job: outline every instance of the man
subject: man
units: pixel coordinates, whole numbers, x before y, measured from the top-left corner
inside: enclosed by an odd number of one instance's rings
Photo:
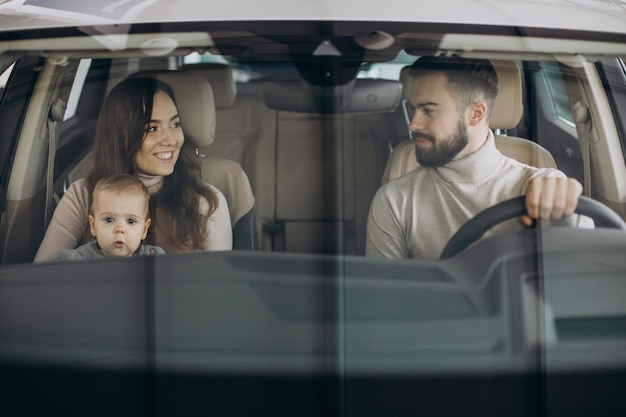
[[[572,215],[583,189],[580,183],[557,170],[530,167],[503,155],[496,149],[493,134],[489,127],[489,120],[498,89],[497,75],[489,60],[477,60],[454,57],[421,57],[410,68],[411,84],[409,107],[412,112],[409,128],[416,143],[416,157],[421,167],[381,187],[376,194],[371,205],[367,225],[366,255],[393,258],[417,258],[438,259],[448,241],[461,226],[481,211],[502,201],[525,194],[528,215],[521,218],[524,224],[530,226],[534,219],[559,219]],[[515,227],[512,221],[494,228],[491,234]]]

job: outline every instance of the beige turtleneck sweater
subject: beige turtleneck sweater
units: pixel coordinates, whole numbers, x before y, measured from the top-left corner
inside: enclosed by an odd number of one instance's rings
[[[438,259],[448,241],[461,226],[481,211],[502,201],[525,194],[529,181],[537,176],[565,176],[562,172],[549,168],[540,169],[523,164],[500,153],[495,146],[492,131],[482,147],[470,155],[437,168],[420,167],[413,171],[382,186],[377,192],[371,204],[367,225],[366,256],[399,258]],[[522,227],[517,218],[495,227],[484,236],[486,237],[504,231]]]
[[[94,239],[90,232],[88,221],[89,207],[89,195],[83,178],[71,184],[57,206],[42,242],[35,257],[34,262],[43,262],[51,260],[63,249],[73,249]],[[232,250],[232,230],[228,206],[224,196],[217,188],[211,186],[212,190],[217,194],[219,202],[218,208],[211,216],[207,224],[207,236],[203,245],[203,251]],[[153,221],[151,227],[155,240],[154,244],[163,248],[166,253],[174,253],[184,251],[172,244],[165,232],[168,228]],[[151,195],[155,194],[161,188],[163,177],[158,177],[139,175],[138,177],[146,186]],[[202,197],[199,210],[206,213],[208,209],[208,202]]]

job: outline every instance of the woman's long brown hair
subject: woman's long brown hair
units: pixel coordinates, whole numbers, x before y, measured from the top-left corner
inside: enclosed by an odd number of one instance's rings
[[[176,103],[172,89],[166,84],[154,78],[127,78],[112,89],[105,100],[98,120],[93,149],[93,165],[86,178],[86,182],[90,196],[98,180],[106,176],[125,173],[137,176],[138,170],[135,161],[135,155],[140,149],[147,132],[152,113],[154,95],[158,92],[164,92]],[[192,138],[186,136],[172,175],[164,176],[162,188],[156,195],[151,196],[154,216],[158,210],[165,214],[165,219],[153,218],[153,222],[158,222],[160,227],[167,231],[172,244],[182,249],[201,250],[205,238],[208,219],[217,208],[218,200],[217,196],[201,179],[200,163],[196,151],[197,147]],[[208,201],[209,210],[207,216],[199,212],[201,196]],[[148,243],[154,244],[148,236]],[[180,119],[184,128],[184,118]]]

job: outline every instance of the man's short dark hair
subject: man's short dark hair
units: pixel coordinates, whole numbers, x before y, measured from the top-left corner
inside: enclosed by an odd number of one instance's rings
[[[464,110],[472,103],[483,99],[488,105],[488,119],[491,115],[492,110],[498,91],[498,77],[494,67],[488,59],[472,59],[455,56],[448,57],[444,56],[422,56],[414,62],[409,71],[409,75],[413,77],[439,72],[444,73],[447,78],[446,89],[458,100],[459,110]]]

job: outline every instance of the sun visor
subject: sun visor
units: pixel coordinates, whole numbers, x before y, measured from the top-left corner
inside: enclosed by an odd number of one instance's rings
[[[397,107],[401,99],[402,93],[402,86],[398,81],[377,79],[356,79],[344,85],[334,86],[313,86],[300,80],[292,80],[263,83],[263,95],[266,106],[274,110],[307,113],[363,113],[391,111]]]

